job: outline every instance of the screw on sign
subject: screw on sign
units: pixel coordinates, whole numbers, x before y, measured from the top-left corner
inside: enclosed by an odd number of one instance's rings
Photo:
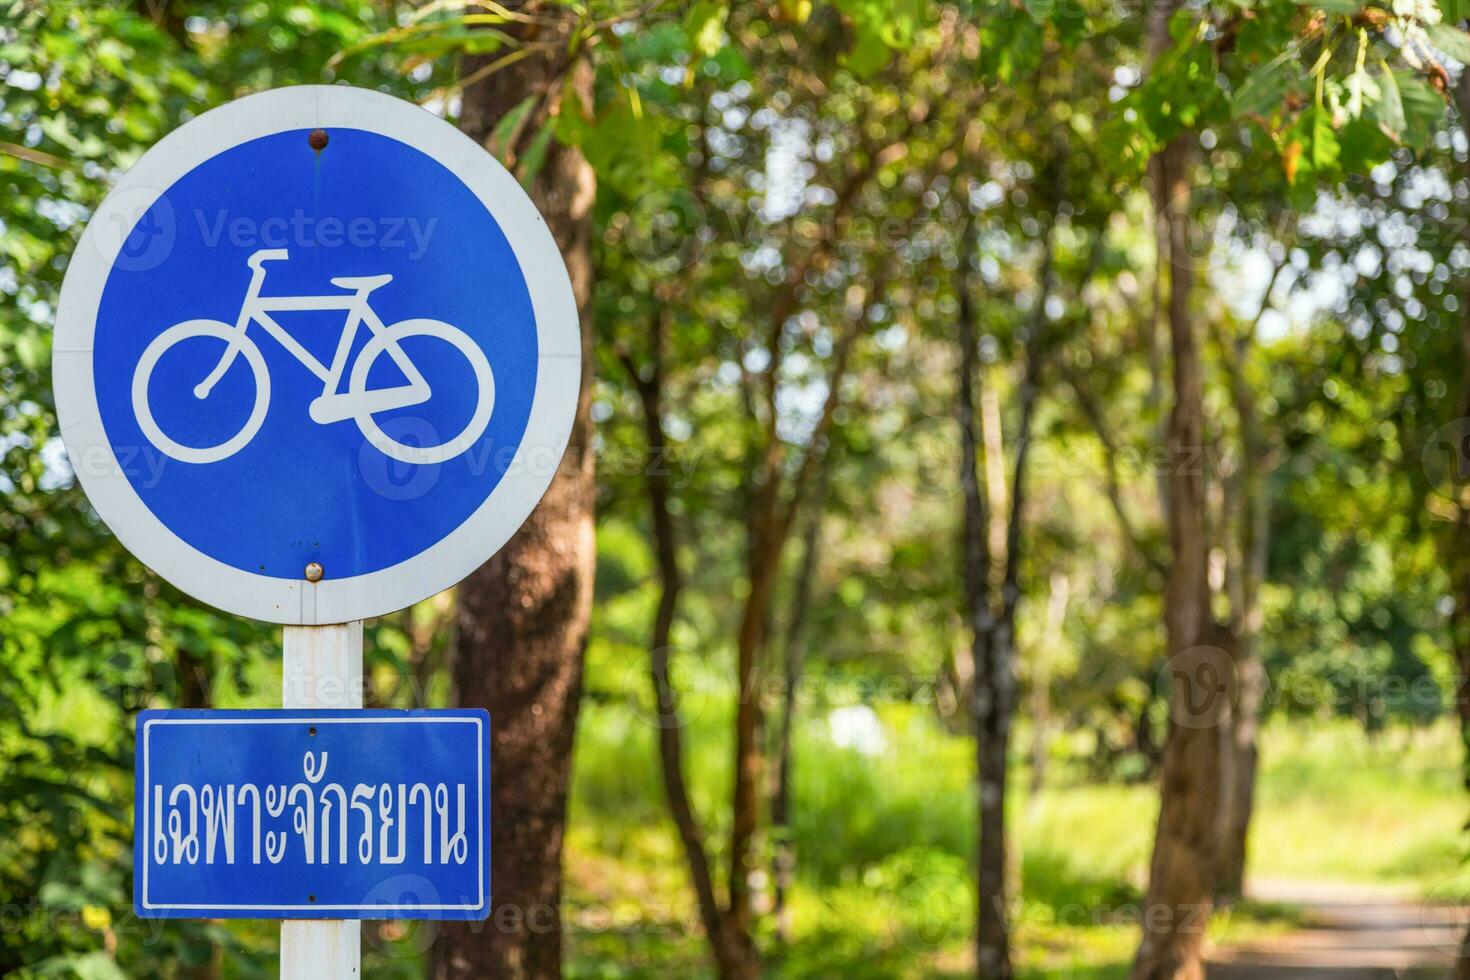
[[[54,384],[63,439],[91,503],[123,543],[157,573],[197,599],[238,615],[284,624],[283,711],[151,712],[139,721],[135,906],[140,915],[281,918],[283,977],[346,977],[359,971],[357,917],[483,918],[489,907],[488,717],[482,712],[361,712],[361,704],[362,619],[403,608],[455,584],[503,545],[545,493],[569,437],[580,381],[578,316],[564,264],[542,218],[514,178],[472,141],[432,114],[380,93],[342,86],[301,86],[256,94],[205,113],[159,142],[125,175],[88,224],[65,275],[54,342]]]

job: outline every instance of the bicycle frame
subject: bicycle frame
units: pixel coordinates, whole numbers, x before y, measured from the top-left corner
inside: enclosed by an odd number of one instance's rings
[[[236,359],[251,321],[259,323],[286,351],[324,382],[322,394],[311,402],[308,415],[320,425],[368,414],[427,402],[432,393],[424,378],[396,341],[386,345],[387,352],[409,381],[406,385],[360,392],[338,391],[360,324],[366,324],[374,335],[388,329],[369,304],[368,295],[391,277],[348,277],[332,281],[355,291],[345,294],[310,296],[261,296],[265,273],[264,262],[289,258],[287,249],[270,249],[254,252],[247,261],[253,274],[235,325],[234,337],[213,370],[195,389],[196,398],[204,399]],[[269,314],[276,312],[304,312],[309,311],[343,311],[347,316],[330,366],[322,363]]]

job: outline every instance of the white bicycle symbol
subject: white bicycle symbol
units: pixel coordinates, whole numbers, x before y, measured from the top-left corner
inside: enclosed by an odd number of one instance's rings
[[[162,453],[186,463],[213,463],[228,458],[248,444],[263,424],[270,402],[270,377],[258,344],[245,332],[252,321],[264,327],[287,351],[324,382],[323,392],[310,403],[309,417],[323,426],[351,418],[373,446],[389,457],[412,464],[435,464],[455,457],[475,443],[488,424],[494,405],[494,380],[485,352],[460,329],[438,320],[414,317],[386,326],[368,303],[369,293],[393,280],[391,275],[331,278],[330,283],[353,293],[318,296],[260,296],[267,261],[289,260],[288,249],[265,249],[254,252],[246,262],[254,272],[235,326],[208,319],[187,320],[167,328],[147,346],[136,367],[132,385],[132,405],[143,433]],[[162,356],[176,344],[199,337],[217,338],[227,345],[217,365],[192,389],[196,399],[203,400],[241,354],[254,373],[255,401],[244,427],[232,437],[212,447],[186,446],[168,437],[157,424],[148,401],[149,379]],[[404,351],[400,342],[410,337],[433,337],[451,344],[469,361],[479,390],[472,417],[458,435],[436,446],[412,446],[393,439],[374,421],[374,414],[426,402],[432,395],[431,388]],[[274,311],[344,311],[347,317],[330,367],[318,360],[269,315]],[[395,387],[367,390],[367,380],[373,363],[385,350],[409,383]],[[347,364],[359,323],[366,323],[372,334],[347,371]],[[346,392],[338,391],[344,372],[349,378]]]

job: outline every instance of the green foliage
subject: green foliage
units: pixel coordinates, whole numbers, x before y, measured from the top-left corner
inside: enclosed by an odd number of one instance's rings
[[[0,229],[0,454],[0,849],[0,892],[10,904],[0,939],[0,973],[17,976],[177,976],[180,969],[203,966],[227,946],[236,976],[263,975],[270,960],[274,931],[192,922],[142,923],[131,914],[132,715],[145,707],[200,703],[268,705],[279,699],[276,631],[205,610],[153,577],[118,546],[86,505],[59,444],[50,385],[50,328],[61,277],[86,219],[118,174],[153,143],[191,116],[241,92],[277,84],[329,80],[328,58],[369,30],[380,9],[370,3],[191,5],[185,18],[170,4],[6,3],[0,16],[0,109],[7,135],[0,140]],[[396,62],[388,58],[356,70],[355,82],[413,90],[397,81]]]
[[[846,705],[808,705],[802,717],[797,756],[798,786],[808,786],[797,810],[824,814],[797,826],[798,879],[793,899],[793,942],[770,967],[773,975],[799,977],[851,970],[864,977],[919,977],[962,973],[972,907],[970,781],[965,735],[947,732],[924,712],[905,707],[879,712],[889,743],[878,756],[861,758],[833,741],[830,709]],[[1332,879],[1400,886],[1442,895],[1458,864],[1457,734],[1449,724],[1419,730],[1400,726],[1370,737],[1356,724],[1295,722],[1269,725],[1264,736],[1260,810],[1252,848],[1272,876],[1285,880]],[[642,695],[643,680],[591,665],[588,683],[609,694],[580,726],[569,873],[572,976],[602,976],[613,959],[626,976],[706,974],[687,905],[663,896],[684,894],[682,860],[669,823],[653,818],[659,809],[652,729],[630,706]],[[1122,967],[1132,957],[1139,884],[1148,862],[1155,795],[1148,786],[1092,785],[1083,769],[1070,763],[1054,774],[1042,795],[1028,798],[1024,768],[1015,775],[1011,821],[1022,883],[1016,921],[1020,965],[1027,976],[1069,978]],[[725,719],[698,713],[685,735],[695,751],[687,762],[696,800],[719,799],[727,783]],[[1294,907],[1244,904],[1211,928],[1215,943],[1268,937],[1302,925]],[[914,828],[877,849],[866,846],[873,827]],[[917,817],[910,811],[915,799],[927,800],[936,813]],[[617,896],[636,895],[647,898],[619,906]],[[824,802],[835,793],[847,812]],[[723,701],[712,685],[710,707]]]
[[[1270,538],[1261,639],[1275,715],[1333,723],[1271,730],[1257,853],[1278,873],[1421,881],[1454,870],[1460,803],[1448,735],[1422,726],[1445,714],[1453,680],[1445,599],[1454,562],[1445,479],[1417,461],[1461,402],[1462,245],[1436,227],[1462,205],[1441,82],[1416,40],[1463,62],[1462,2],[1442,3],[1443,20],[1345,1],[1188,5],[1155,49],[1143,20],[1094,3],[948,4],[908,0],[599,2],[557,8],[573,22],[567,45],[596,70],[590,100],[566,87],[543,122],[535,93],[500,121],[492,146],[536,119],[512,163],[529,183],[555,141],[579,148],[595,169],[594,413],[599,451],[597,585],[569,833],[573,976],[693,976],[708,968],[658,774],[646,645],[657,597],[645,475],[666,466],[686,586],[672,635],[693,800],[719,876],[726,873],[734,637],[743,606],[750,513],[769,451],[788,481],[811,451],[821,473],[798,516],[822,519],[797,725],[791,943],[760,934],[775,975],[933,976],[964,969],[974,828],[960,577],[954,326],[962,298],[974,301],[998,472],[1013,467],[1030,341],[1043,351],[1019,576],[1020,683],[1057,789],[1011,803],[1023,884],[1020,938],[1028,975],[1115,976],[1131,952],[1132,928],[1105,911],[1135,900],[1148,853],[1151,776],[1167,714],[1159,694],[1163,535],[1159,450],[1167,361],[1148,355],[1160,279],[1145,177],[1149,158],[1175,139],[1190,149],[1199,333],[1246,331],[1248,376],[1269,441]],[[130,915],[131,716],[155,704],[269,705],[275,701],[277,635],[201,608],[137,565],[90,512],[60,449],[50,385],[50,332],[60,281],[83,224],[118,174],[158,138],[220,101],[275,84],[347,80],[452,110],[462,85],[500,82],[457,77],[460,55],[494,69],[537,54],[499,6],[460,3],[36,4],[9,1],[0,20],[0,386],[0,894],[31,902],[18,928],[0,930],[0,972],[22,976],[165,976],[216,961],[226,976],[269,976],[275,931],[269,926],[139,922]],[[384,704],[437,704],[447,699],[452,597],[369,625],[369,673]],[[1206,349],[1210,483],[1229,498],[1240,435],[1218,341]],[[368,931],[369,968],[382,976],[415,976],[421,936],[391,922]],[[1239,308],[1262,258],[1289,265],[1270,329]],[[660,357],[667,457],[649,458],[640,395]],[[766,674],[784,657],[800,547],[784,557]],[[878,751],[839,740],[835,711],[870,709],[887,742]],[[811,437],[848,329],[855,338],[828,432]],[[1371,848],[1353,836],[1359,819],[1392,830]],[[633,901],[626,929],[597,918]]]
[[[683,29],[690,42],[692,52],[702,58],[709,58],[718,53],[724,39],[724,24],[729,12],[727,6],[714,0],[700,0],[691,7],[684,20]]]
[[[922,0],[834,0],[836,8],[850,21],[853,38],[850,49],[841,59],[843,65],[861,77],[870,77],[889,63],[893,51],[907,49],[913,42],[927,15],[927,4]]]

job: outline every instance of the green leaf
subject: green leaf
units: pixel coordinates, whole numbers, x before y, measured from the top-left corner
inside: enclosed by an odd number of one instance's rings
[[[1309,186],[1313,180],[1333,175],[1338,168],[1341,150],[1337,134],[1332,124],[1332,114],[1325,106],[1317,105],[1302,113],[1290,132],[1283,154],[1288,179],[1295,186]]]
[[[1441,23],[1426,26],[1425,31],[1434,47],[1463,65],[1470,65],[1470,34],[1448,24]]]
[[[911,45],[924,16],[925,8],[922,0],[836,0],[836,7],[850,19],[853,43],[841,62],[858,76],[870,76],[887,64],[893,51],[904,49]]]
[[[99,64],[111,74],[120,79],[128,80],[130,76],[127,64],[130,53],[129,49],[114,39],[109,38],[102,41],[95,50],[95,56]]]
[[[548,121],[535,135],[525,151],[517,168],[517,177],[521,184],[529,191],[535,178],[544,164],[555,129],[554,122]]]
[[[1435,89],[1411,72],[1394,72],[1394,77],[1402,102],[1405,120],[1405,125],[1401,135],[1404,143],[1417,150],[1425,150],[1432,142],[1434,129],[1443,117],[1446,109],[1444,99]]]
[[[1445,22],[1451,24],[1458,24],[1470,16],[1470,0],[1439,0],[1438,5],[1442,13]]]
[[[1288,50],[1253,70],[1237,89],[1231,100],[1231,113],[1234,118],[1249,115],[1266,115],[1280,103],[1294,81],[1301,76],[1294,51]]]
[[[885,44],[880,32],[876,28],[862,27],[856,33],[856,38],[851,48],[843,57],[842,63],[859,77],[869,77],[887,65],[892,50]]]
[[[1217,82],[1218,65],[1211,45],[1196,43],[1187,35],[1158,60],[1151,75],[1135,93],[1137,110],[1151,131],[1160,139],[1166,141],[1184,130],[1204,124],[1218,113],[1223,115],[1229,108]]]
[[[1340,152],[1340,147],[1330,113],[1320,106],[1311,109],[1311,143],[1309,155],[1313,170],[1320,173],[1331,171],[1337,164]]]
[[[1367,117],[1349,120],[1336,134],[1341,147],[1339,162],[1341,170],[1346,173],[1357,174],[1366,173],[1389,157],[1394,147],[1394,141],[1389,138],[1381,125]]]
[[[1317,9],[1329,14],[1344,15],[1353,15],[1361,9],[1362,4],[1356,0],[1292,0],[1298,5]]]
[[[923,0],[835,0],[835,6],[851,20],[856,30],[860,31],[872,29],[878,32],[888,46],[895,48],[906,47],[911,41],[925,15],[925,5]]]
[[[521,125],[523,119],[538,100],[538,96],[534,94],[527,96],[498,120],[485,147],[503,163],[507,158],[508,145]]]
[[[1118,116],[1108,120],[1101,129],[1100,143],[1107,168],[1114,174],[1128,179],[1137,178],[1144,173],[1149,158],[1164,144],[1144,124]]]
[[[1380,62],[1383,68],[1380,100],[1375,105],[1375,113],[1377,121],[1384,130],[1396,142],[1402,141],[1407,124],[1401,95],[1395,76],[1384,62]]]
[[[45,364],[48,352],[47,347],[40,333],[28,332],[19,336],[16,341],[16,352],[17,358],[23,366],[30,370],[38,370]]]
[[[126,975],[112,958],[102,951],[96,951],[78,956],[67,965],[71,974],[81,980],[126,980]]]
[[[739,48],[732,45],[724,48],[706,63],[706,71],[710,70],[709,65],[718,69],[717,76],[726,83],[752,79],[754,75],[749,61]]]
[[[1031,73],[1039,66],[1043,51],[1044,29],[1029,17],[1006,16],[990,19],[983,29],[981,49],[981,64],[986,73],[1008,84]]]
[[[717,0],[701,0],[691,7],[685,18],[683,26],[690,40],[693,51],[702,57],[708,58],[717,53],[724,45],[724,25],[729,12],[728,5]]]

